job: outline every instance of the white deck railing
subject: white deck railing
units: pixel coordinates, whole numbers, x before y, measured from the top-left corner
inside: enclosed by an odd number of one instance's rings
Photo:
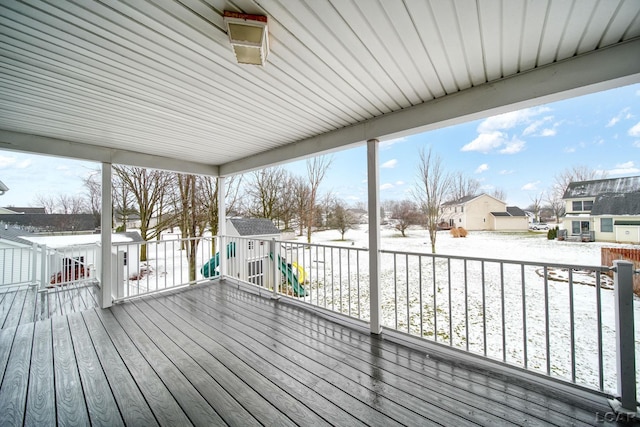
[[[612,267],[541,263],[382,250],[380,255],[381,321],[384,327],[555,378],[615,395],[619,382],[616,331],[617,310]],[[287,297],[365,321],[370,321],[368,251],[361,248],[242,238],[226,236],[224,241],[235,249],[229,254],[227,275]],[[640,357],[633,342],[634,355],[621,356],[626,359]],[[633,311],[633,297],[630,293],[631,305]]]
[[[112,243],[113,293],[115,301],[119,301],[157,292],[173,289],[199,282],[210,280],[201,273],[202,267],[210,261],[214,238],[208,237],[186,239],[173,238],[166,238],[145,242],[124,242]],[[194,254],[195,264],[195,279],[191,278],[189,271],[190,267],[187,255],[187,246],[195,242],[197,246]],[[146,259],[141,262],[141,252],[146,249]]]

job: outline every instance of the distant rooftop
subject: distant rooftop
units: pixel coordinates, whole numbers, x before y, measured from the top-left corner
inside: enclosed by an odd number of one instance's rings
[[[44,207],[18,207],[11,206],[7,207],[4,207],[4,209],[11,211],[14,213],[27,214],[46,214],[46,211]]]
[[[5,192],[9,190],[9,189],[1,180],[0,183],[0,195],[4,194]]]
[[[596,197],[591,214],[594,215],[640,215],[640,190],[633,193],[619,193],[603,194]]]
[[[603,194],[614,193],[632,193],[636,192],[640,193],[640,176],[634,176],[632,177],[627,177],[586,181],[572,182],[569,184],[564,194],[563,199],[587,197],[595,197]]]

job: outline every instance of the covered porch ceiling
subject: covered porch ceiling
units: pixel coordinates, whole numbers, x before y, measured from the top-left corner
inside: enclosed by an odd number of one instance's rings
[[[71,0],[25,0],[0,2],[0,149],[6,149],[202,174],[229,175],[360,144],[371,138],[389,139],[587,93],[640,82],[640,2],[636,0],[577,1],[475,0],[444,1],[408,0]],[[236,64],[223,21],[224,9],[268,16],[270,51],[265,67]]]

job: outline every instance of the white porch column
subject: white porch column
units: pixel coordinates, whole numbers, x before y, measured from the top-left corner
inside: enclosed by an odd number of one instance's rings
[[[225,197],[226,193],[225,182],[225,177],[220,176],[217,177],[218,183],[218,216],[219,222],[218,226],[219,244],[219,269],[220,277],[222,280],[227,273],[227,257],[226,240],[224,237],[226,234],[226,210]]]
[[[112,238],[111,234],[112,230],[112,164],[102,162],[102,168],[101,205],[102,209],[101,216],[101,268],[100,272],[101,292],[101,308],[109,308],[112,304],[112,261],[111,250]]]
[[[368,205],[369,261],[370,293],[370,331],[374,334],[380,334],[382,330],[380,318],[381,316],[381,294],[379,281],[380,249],[380,214],[379,191],[379,176],[378,159],[379,141],[376,139],[367,140]]]

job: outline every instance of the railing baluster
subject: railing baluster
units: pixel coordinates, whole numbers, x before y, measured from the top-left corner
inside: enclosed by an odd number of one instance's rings
[[[466,351],[469,351],[469,320],[468,297],[468,268],[467,261],[468,260],[464,259],[464,284],[465,306],[465,337]]]
[[[437,343],[438,340],[437,319],[437,291],[436,268],[436,260],[435,256],[432,256],[432,270],[433,292],[433,306],[434,328],[434,339]]]
[[[521,269],[522,305],[523,327],[523,347],[524,367],[528,369],[528,356],[527,327],[527,321],[526,298],[526,291],[525,272],[525,268],[524,264],[521,264]]]
[[[551,371],[550,341],[549,309],[548,284],[548,267],[544,266],[543,270],[544,278],[544,291],[545,319],[545,323],[546,361],[546,371],[547,375],[550,375]]]
[[[596,278],[596,307],[597,329],[597,340],[598,362],[598,386],[600,391],[604,390],[603,356],[602,341],[602,316],[601,293],[601,273],[600,269],[595,270]],[[548,330],[547,335],[548,337]]]
[[[397,267],[396,254],[393,255],[394,278],[394,303],[395,325],[395,329],[398,329],[398,307],[397,286]]]
[[[502,346],[503,362],[506,362],[507,351],[506,342],[506,324],[505,305],[504,282],[504,263],[500,262],[500,285],[501,307],[501,311],[502,333]]]
[[[420,321],[420,337],[422,338],[424,336],[423,323],[424,325],[423,303],[422,272],[422,256],[418,255],[418,281],[419,287]]]
[[[360,273],[359,256],[360,252],[356,250],[356,265],[357,277],[356,275],[357,281],[357,306],[358,304],[357,316],[360,320],[361,316],[361,312],[360,285]]]
[[[449,314],[449,345],[452,346],[453,344],[453,328],[452,305],[451,282],[451,258],[447,258],[448,278],[448,298],[449,302],[448,306]]]
[[[410,333],[410,298],[409,291],[410,293],[409,286],[409,255],[405,253],[405,269],[406,291],[406,309],[407,329],[407,333]]]
[[[570,353],[571,357],[571,381],[575,383],[576,374],[575,351],[575,328],[574,309],[573,286],[573,269],[569,267],[569,294],[570,328],[570,343],[571,349]]]
[[[484,356],[487,356],[487,339],[486,316],[486,301],[485,278],[485,262],[481,260],[481,275],[482,297],[482,307],[483,329],[483,352]]]

